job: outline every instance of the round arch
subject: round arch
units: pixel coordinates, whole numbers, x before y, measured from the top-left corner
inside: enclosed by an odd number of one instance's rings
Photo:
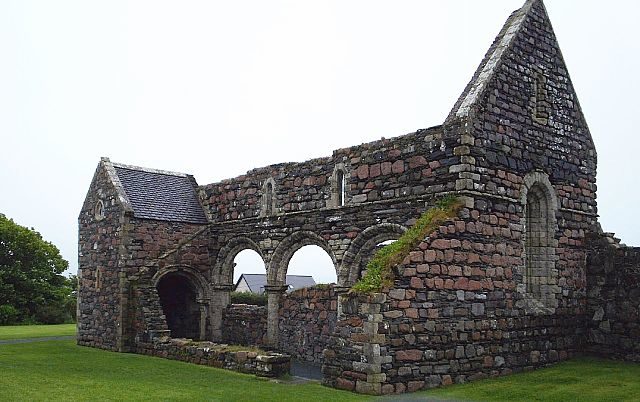
[[[250,249],[256,252],[262,259],[266,266],[266,262],[262,251],[256,242],[247,237],[235,237],[228,242],[219,252],[216,261],[216,266],[213,272],[213,282],[216,284],[231,284],[233,281],[233,276],[234,260],[237,254],[246,249]]]
[[[383,223],[369,227],[360,233],[351,243],[345,254],[341,265],[338,272],[338,284],[342,286],[350,286],[358,280],[360,273],[360,265],[363,257],[368,254],[374,249],[376,245],[388,240],[396,240],[406,232],[407,228],[401,225],[392,223]]]
[[[315,233],[310,231],[300,231],[291,234],[280,242],[274,252],[267,270],[267,280],[268,284],[284,284],[286,281],[287,268],[290,260],[295,252],[301,248],[308,245],[316,245],[323,249],[330,257],[334,265],[334,270],[337,265],[337,260],[334,253],[324,239]]]
[[[207,325],[207,304],[209,300],[209,287],[204,277],[196,270],[188,266],[175,265],[166,267],[157,272],[152,279],[155,288],[157,292],[164,316],[172,337],[199,339],[204,339]]]
[[[162,278],[169,274],[173,274],[184,277],[192,282],[197,293],[198,299],[207,299],[209,295],[209,285],[204,276],[197,270],[189,266],[183,265],[169,265],[157,271],[152,279],[154,287],[157,287]]]

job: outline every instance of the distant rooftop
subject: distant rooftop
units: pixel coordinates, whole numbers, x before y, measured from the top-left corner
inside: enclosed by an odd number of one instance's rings
[[[264,292],[264,288],[267,283],[267,278],[266,274],[242,274],[236,283],[236,289],[243,279],[244,279],[251,292],[260,294]],[[312,276],[292,275],[286,275],[286,283],[289,287],[289,291],[317,285]]]
[[[112,163],[119,180],[133,209],[135,218],[203,224],[208,222],[198,198],[195,188],[196,183],[192,177],[186,174],[162,171],[120,164]]]

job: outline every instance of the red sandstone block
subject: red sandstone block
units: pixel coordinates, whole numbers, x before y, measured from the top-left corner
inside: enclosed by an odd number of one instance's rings
[[[431,246],[432,248],[439,249],[446,249],[450,248],[450,241],[445,239],[436,239],[432,241]]]
[[[361,165],[357,168],[356,173],[359,179],[367,179],[369,176],[369,166],[365,164],[366,165]]]
[[[435,286],[435,280],[433,278],[429,278],[425,279],[426,288],[434,288]]]
[[[448,274],[451,276],[462,276],[462,267],[455,265],[453,265],[448,267]]]
[[[381,174],[384,175],[388,175],[390,174],[392,170],[392,166],[391,162],[382,162],[380,166],[381,166]]]
[[[464,277],[461,277],[455,281],[454,286],[455,289],[467,290],[469,281],[468,278]]]
[[[392,173],[397,174],[403,173],[404,171],[404,161],[402,160],[396,160],[392,165]]]
[[[439,317],[439,314],[437,309],[427,309],[427,318],[429,318],[434,319]]]
[[[381,173],[381,165],[378,163],[370,165],[369,172],[369,177],[374,178],[380,175]]]
[[[447,386],[447,385],[451,385],[453,383],[452,378],[450,375],[443,375],[442,378],[442,385]]]
[[[418,155],[419,156],[414,156],[408,159],[409,164],[409,168],[411,169],[422,166],[427,165],[428,162],[424,156]]]
[[[410,281],[410,287],[417,289],[424,288],[424,283],[422,279],[417,277],[412,277]]]
[[[482,283],[479,281],[473,280],[469,280],[467,290],[472,290],[470,291],[478,290],[482,289]]]
[[[408,318],[412,318],[417,319],[418,317],[418,310],[415,308],[408,308],[406,309],[405,310],[405,316]]]
[[[397,301],[397,308],[403,309],[406,308],[410,307],[412,301],[408,300]]]
[[[453,289],[454,285],[454,281],[451,279],[446,279],[444,284],[444,288],[447,289]]]
[[[420,274],[426,273],[429,272],[429,265],[427,264],[420,264],[416,266],[416,272]]]
[[[441,278],[435,278],[434,281],[434,287],[437,289],[443,289],[444,287],[444,280]]]
[[[424,253],[421,251],[411,251],[409,255],[410,261],[413,262],[423,262],[424,258]]]
[[[425,251],[425,261],[428,262],[432,262],[436,260],[436,251],[430,249]]]
[[[416,275],[416,269],[414,268],[405,268],[403,274],[403,276],[408,277],[412,277]]]
[[[336,382],[336,388],[345,390],[352,391],[355,389],[355,383],[354,381],[350,381],[346,379],[339,377]]]
[[[467,262],[470,264],[480,262],[480,256],[476,253],[468,253],[467,256]]]
[[[419,350],[415,349],[411,349],[407,350],[401,350],[396,352],[395,356],[397,361],[418,361],[422,360],[423,353]]]

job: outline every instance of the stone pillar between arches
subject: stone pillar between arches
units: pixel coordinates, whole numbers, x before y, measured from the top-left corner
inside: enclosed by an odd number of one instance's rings
[[[235,285],[232,284],[219,284],[211,286],[211,298],[209,302],[209,312],[210,324],[211,324],[209,337],[214,342],[223,342],[223,312],[230,302],[230,293]]]
[[[279,334],[279,315],[280,299],[287,289],[287,285],[265,285],[265,291],[267,294],[267,344],[268,345],[274,348],[278,348]]]

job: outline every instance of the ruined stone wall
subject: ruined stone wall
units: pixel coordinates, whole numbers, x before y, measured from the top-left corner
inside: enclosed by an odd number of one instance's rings
[[[557,271],[565,281],[560,281],[556,308],[546,311],[534,310],[518,291],[521,281],[514,273],[514,268],[522,265],[522,211],[520,206],[476,197],[472,205],[462,209],[457,219],[442,226],[415,249],[397,269],[394,286],[384,293],[385,302],[379,305],[381,321],[376,325],[378,338],[384,334],[384,340],[377,341],[381,364],[372,366],[356,364],[363,361],[363,351],[367,343],[357,343],[365,326],[345,326],[339,321],[336,336],[349,340],[330,352],[347,357],[339,368],[327,367],[328,383],[348,387],[366,379],[368,392],[377,393],[402,392],[522,371],[565,359],[578,353],[584,345],[585,283],[572,276],[563,278],[563,269]],[[345,313],[343,322],[358,322],[363,319],[361,310],[354,315]],[[349,366],[348,358],[354,359]]]
[[[323,352],[335,328],[337,316],[337,295],[333,286],[315,286],[294,291],[283,296],[279,313],[279,350],[291,355],[295,359],[315,363],[323,363]]]
[[[126,253],[124,262],[129,274],[133,274],[143,267],[152,265],[157,263],[159,268],[169,265],[181,265],[191,267],[203,272],[207,271],[210,266],[208,233],[204,233],[207,229],[205,225],[144,219],[130,218],[126,227],[127,231]],[[183,243],[188,242],[188,247],[178,247]]]
[[[170,359],[242,372],[248,374],[254,374],[260,377],[279,377],[289,374],[290,368],[290,356],[274,352],[267,352],[249,348],[245,351],[228,351],[225,346],[210,342],[194,342],[182,339],[163,338],[152,342],[142,342],[138,343],[136,352],[142,354]]]
[[[267,320],[267,311],[265,306],[261,306],[241,304],[233,304],[228,306],[224,309],[222,321],[222,342],[235,345],[251,345],[260,346],[266,344]]]
[[[119,329],[117,324],[120,318],[121,307],[119,297],[121,293],[119,271],[123,241],[126,235],[123,227],[126,218],[114,187],[110,184],[109,173],[99,165],[79,216],[79,254],[78,258],[79,270],[78,274],[80,283],[78,307],[78,344],[113,350],[119,350]],[[96,207],[101,202],[102,215],[96,213]]]
[[[589,352],[603,357],[616,358],[640,362],[640,345],[638,341],[640,337],[640,247],[616,247],[601,240],[594,244],[588,260],[588,305],[587,322],[589,330],[587,348]]]
[[[200,196],[206,211],[214,222],[256,217],[261,216],[261,203],[266,180],[272,178],[274,182],[275,200],[274,215],[290,212],[335,207],[335,169],[344,169],[346,184],[345,205],[357,205],[367,202],[437,193],[447,190],[453,190],[454,182],[451,178],[450,166],[459,164],[459,158],[453,154],[452,148],[455,140],[443,137],[441,126],[402,136],[337,150],[328,158],[321,158],[299,163],[286,163],[252,170],[243,176],[200,187]]]

